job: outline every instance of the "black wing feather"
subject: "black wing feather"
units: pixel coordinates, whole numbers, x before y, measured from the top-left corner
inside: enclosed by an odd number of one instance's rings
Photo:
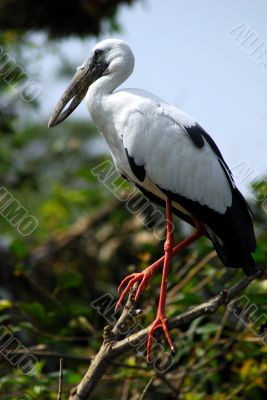
[[[144,181],[146,174],[146,172],[144,166],[139,166],[135,163],[134,159],[135,158],[130,156],[127,149],[125,148],[126,153],[128,161],[132,171],[139,181],[142,182]]]

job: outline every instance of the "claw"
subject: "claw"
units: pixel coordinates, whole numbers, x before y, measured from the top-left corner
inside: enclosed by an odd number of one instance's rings
[[[135,297],[135,302],[137,302],[140,296],[142,291],[147,287],[150,280],[151,279],[147,279],[147,281],[144,276],[139,286],[138,287]]]
[[[134,274],[131,274],[125,277],[120,284],[118,288],[118,292],[120,295],[120,291],[121,292],[123,287],[127,281],[133,278],[136,274],[137,273],[132,273]]]
[[[151,351],[154,334],[155,330],[161,327],[173,354],[175,352],[175,348],[170,337],[166,322],[167,320],[166,316],[163,314],[158,314],[151,327],[148,334],[147,351],[147,363],[151,363]]]
[[[137,276],[132,278],[131,278],[126,287],[121,294],[119,299],[115,307],[115,311],[117,311],[120,306],[121,306],[124,299],[127,294],[131,288],[139,279],[139,277]],[[137,274],[133,274],[131,275],[135,275]],[[124,280],[125,281],[126,277]]]
[[[138,273],[133,273],[125,277],[119,286],[118,291],[120,295],[120,297],[116,305],[115,310],[117,310],[121,306],[124,299],[127,294],[136,282],[141,281],[137,289],[137,291],[135,295],[135,300],[136,302],[139,298],[141,293],[148,285],[151,279],[163,261],[160,259],[159,261],[153,264],[142,272]],[[123,287],[126,285],[125,289],[123,291]]]

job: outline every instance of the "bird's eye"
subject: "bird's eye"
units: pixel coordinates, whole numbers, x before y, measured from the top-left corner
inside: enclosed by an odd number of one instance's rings
[[[104,51],[100,49],[96,49],[95,52],[95,57],[98,59],[101,55],[103,52]]]

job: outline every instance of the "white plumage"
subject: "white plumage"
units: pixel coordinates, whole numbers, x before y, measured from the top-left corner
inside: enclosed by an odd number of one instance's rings
[[[227,207],[231,205],[232,197],[230,186],[217,157],[206,141],[204,146],[200,149],[196,147],[184,129],[185,124],[189,127],[194,124],[184,114],[163,102],[157,103],[149,97],[144,105],[139,97],[139,104],[136,112],[132,112],[129,116],[128,122],[123,130],[123,144],[130,156],[134,158],[137,165],[143,165],[147,175],[147,179],[164,189],[182,195],[188,199],[198,202],[211,208],[220,213],[224,213]]]
[[[256,245],[250,212],[243,197],[234,184],[231,173],[214,141],[194,120],[181,111],[148,92],[132,89],[115,91],[119,85],[127,79],[134,67],[134,57],[129,47],[122,41],[113,39],[101,42],[93,49],[90,57],[77,71],[68,88],[58,103],[48,125],[53,126],[62,121],[76,108],[87,92],[86,101],[93,120],[109,146],[116,168],[123,177],[135,183],[140,190],[153,201],[166,207],[166,239],[164,247],[164,256],[141,272],[132,274],[124,279],[119,288],[120,296],[117,306],[121,304],[128,290],[139,282],[135,297],[136,301],[141,292],[147,285],[159,267],[163,266],[162,279],[159,303],[156,318],[149,330],[147,348],[147,361],[151,361],[152,338],[156,329],[162,328],[172,351],[174,348],[168,331],[165,309],[167,286],[167,277],[171,260],[174,254],[184,248],[204,234],[211,239],[218,254],[225,265],[229,267],[242,266],[246,274],[253,274],[256,268],[251,253],[255,251]],[[173,212],[195,226],[195,232],[179,244],[174,246],[172,219]],[[64,111],[65,107],[72,98],[70,106]]]
[[[58,103],[49,123],[50,127],[63,121],[77,106],[86,94],[86,102],[93,121],[104,137],[111,152],[114,163],[119,173],[127,179],[133,182],[149,197],[160,205],[164,205],[167,198],[171,200],[173,211],[194,226],[198,220],[205,228],[206,234],[212,241],[223,263],[231,267],[237,267],[240,262],[246,273],[253,272],[254,262],[250,253],[255,250],[256,245],[250,212],[242,195],[235,186],[231,173],[214,141],[193,119],[177,108],[168,104],[153,94],[139,89],[116,90],[132,73],[134,66],[134,57],[132,51],[125,42],[115,39],[109,39],[98,43],[92,51],[88,60],[79,67],[68,88]],[[65,107],[72,98],[70,105],[65,111]]]
[[[169,105],[159,98],[146,91],[134,89],[127,89],[113,92],[114,82],[121,83],[121,76],[125,77],[132,71],[134,59],[128,56],[121,67],[109,68],[109,74],[102,77],[90,86],[87,96],[87,105],[95,124],[103,135],[110,149],[116,167],[121,174],[138,183],[145,188],[151,188],[154,184],[162,188],[182,195],[186,198],[207,206],[220,213],[224,213],[232,202],[231,188],[217,156],[206,141],[202,149],[196,147],[186,132],[185,127],[190,127],[196,124],[194,120],[175,107]],[[129,154],[138,166],[144,166],[146,173],[146,180],[141,183],[132,172],[124,149],[127,149]],[[107,47],[117,41],[109,40],[104,42]],[[124,45],[121,49],[119,42],[118,53],[123,55]],[[115,51],[113,48],[113,56],[117,59]],[[161,199],[166,198],[161,192]],[[159,193],[155,187],[153,191]]]

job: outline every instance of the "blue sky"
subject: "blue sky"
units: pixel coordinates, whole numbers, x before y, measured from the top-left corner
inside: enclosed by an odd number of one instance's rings
[[[180,108],[192,116],[202,125],[218,144],[228,164],[232,167],[244,161],[257,174],[261,175],[267,172],[266,154],[267,146],[267,71],[241,46],[229,32],[244,23],[254,34],[255,40],[267,48],[267,0],[163,0],[141,0],[132,7],[123,7],[119,14],[119,20],[123,28],[123,33],[111,36],[121,38],[127,41],[135,54],[136,61],[134,73],[123,86],[140,88],[148,90]],[[56,81],[53,77],[53,71],[60,61],[56,54],[48,56],[43,64],[42,80],[43,90],[43,104],[42,113],[47,119],[62,92],[67,85],[67,81]],[[60,49],[72,63],[79,65],[87,57],[93,45],[98,41],[112,35],[103,35],[98,39],[84,40],[72,39],[62,41]],[[87,111],[83,103],[72,117],[86,115]]]

